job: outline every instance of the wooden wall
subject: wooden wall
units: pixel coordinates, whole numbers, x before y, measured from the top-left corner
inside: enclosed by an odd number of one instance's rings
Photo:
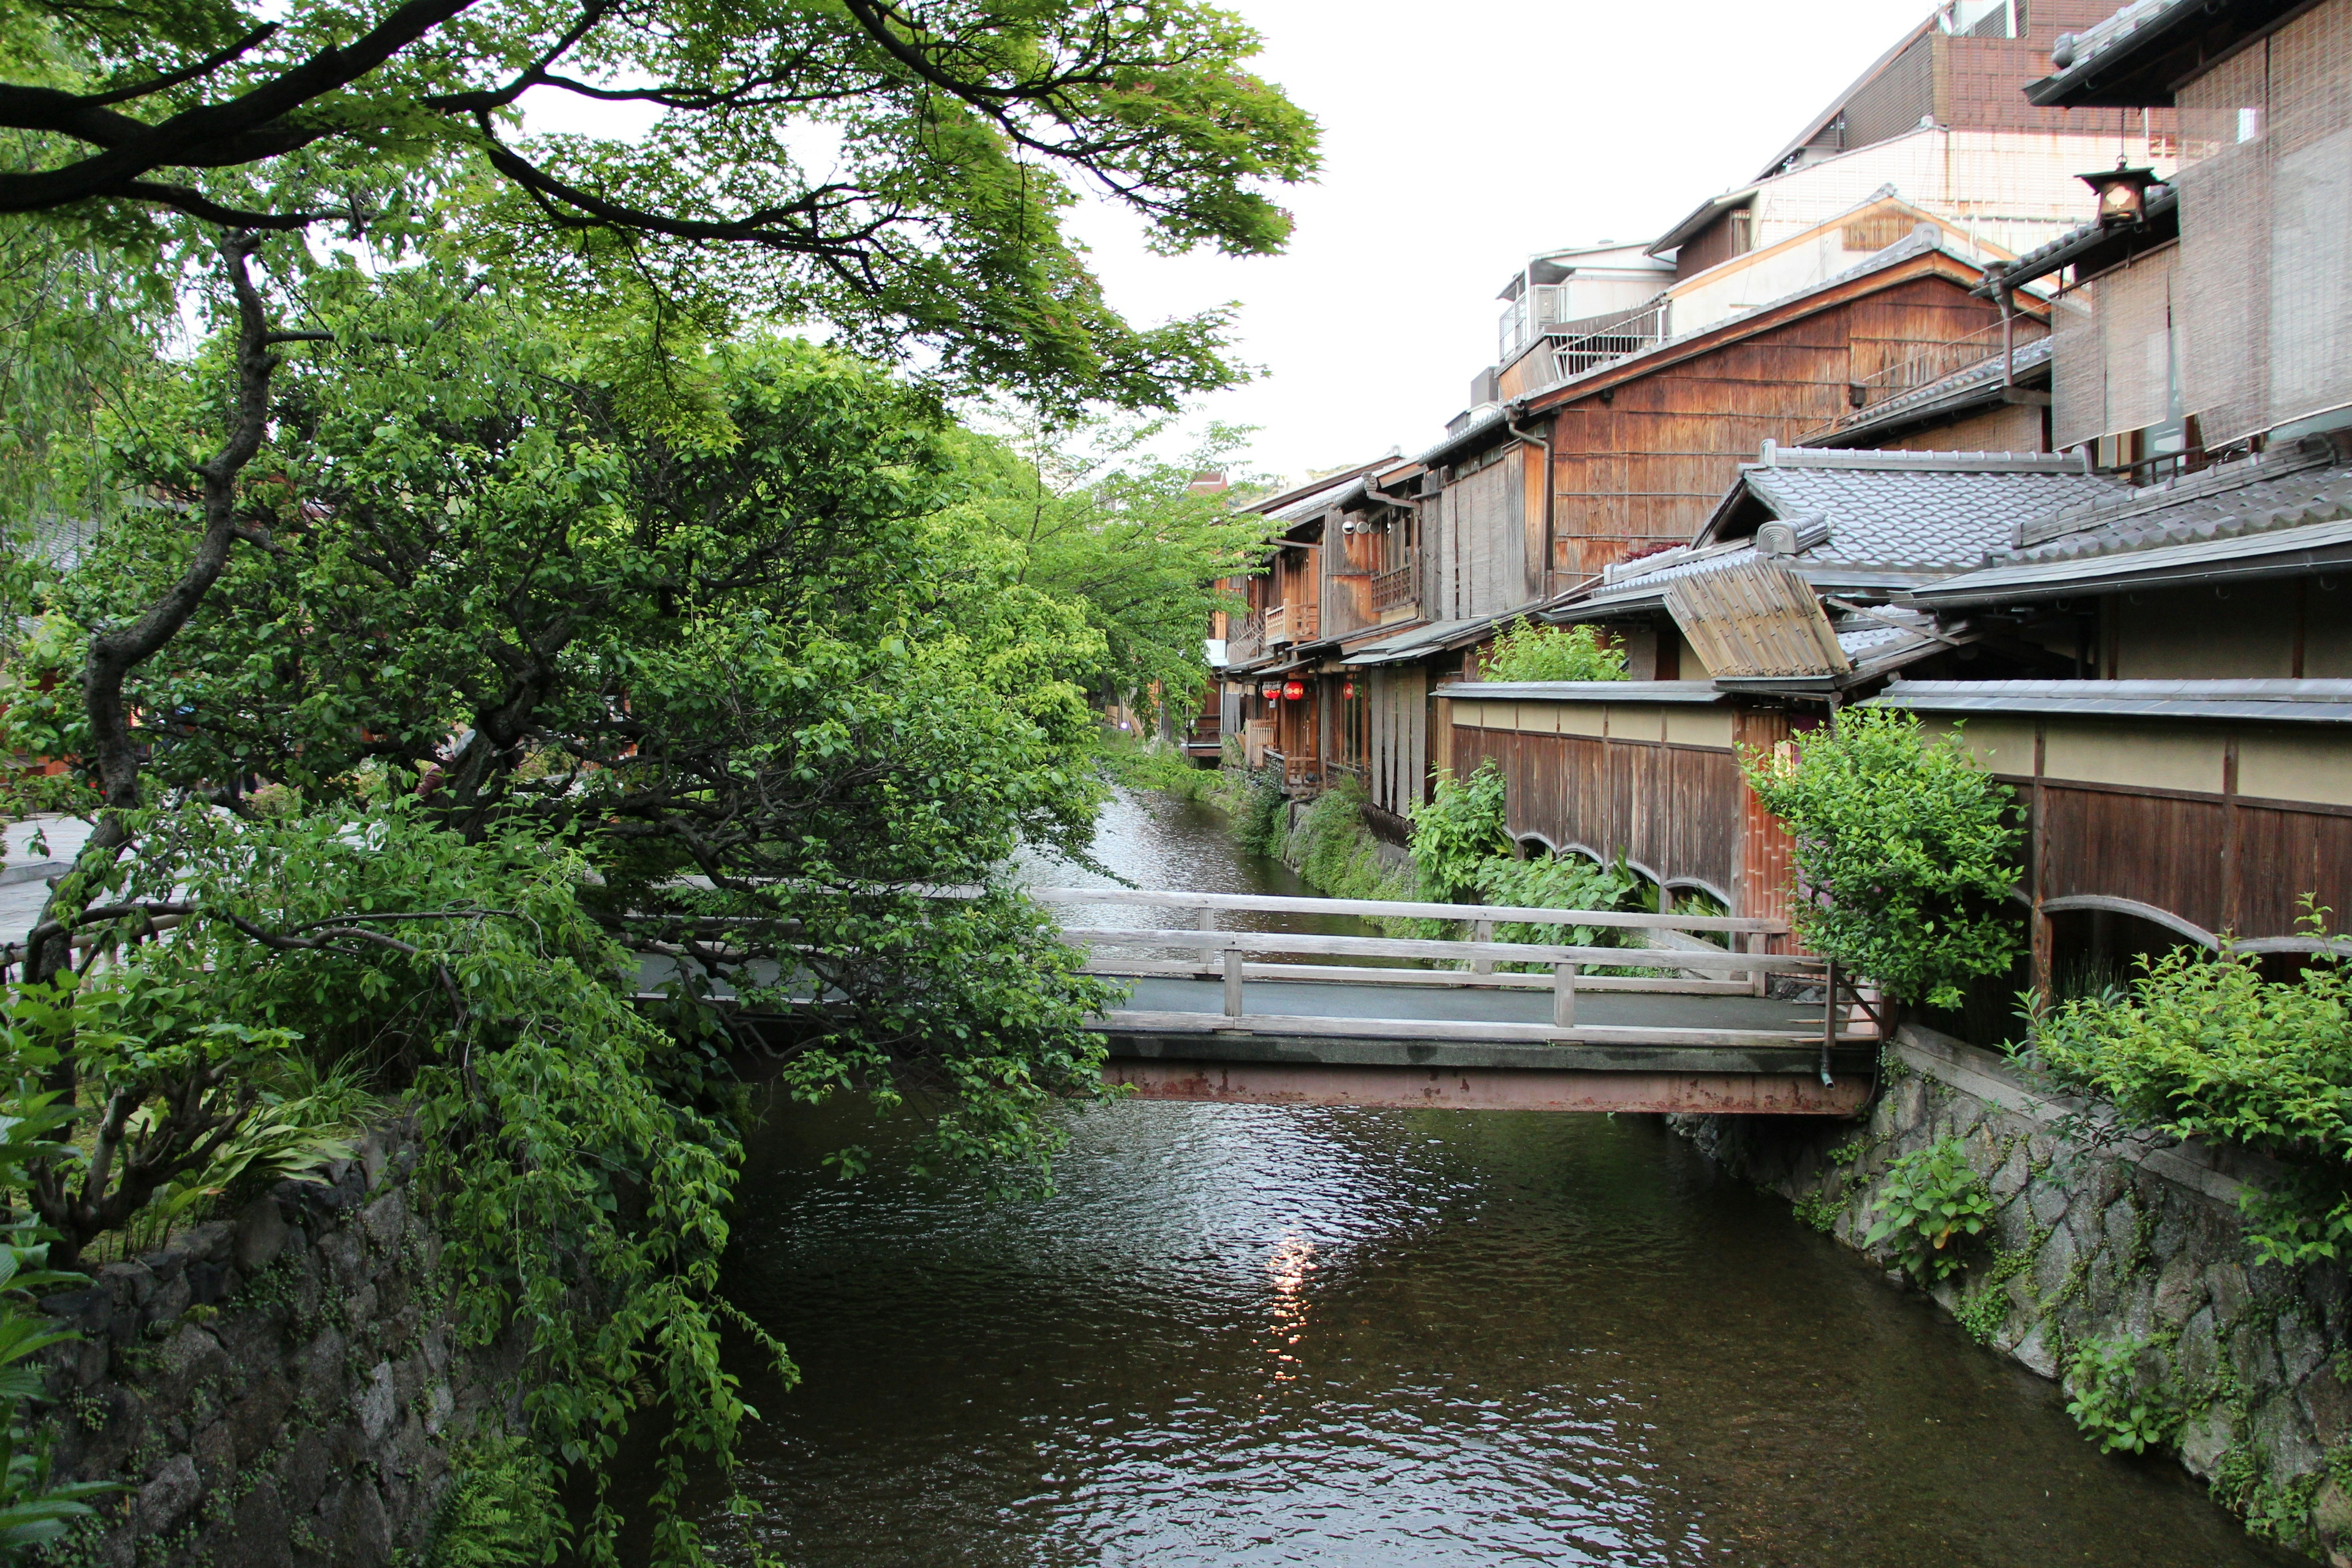
[[[1727,749],[1625,738],[1539,733],[1455,722],[1451,739],[1456,776],[1466,776],[1491,759],[1506,776],[1509,828],[1516,838],[1538,838],[1556,850],[1576,850],[1607,861],[1622,854],[1631,866],[1671,889],[1702,889],[1733,905],[1743,787],[1734,754]]]
[[[1559,406],[1553,425],[1557,570],[1561,583],[1597,572],[1643,542],[1690,538],[1765,439],[1786,443],[1833,418],[1846,408],[1846,385],[1913,356],[1921,346],[1950,342],[1998,322],[1997,310],[1952,279],[1931,274],[1916,277],[1587,394]]]

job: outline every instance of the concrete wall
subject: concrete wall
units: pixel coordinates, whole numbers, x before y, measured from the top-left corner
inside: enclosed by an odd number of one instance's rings
[[[431,1282],[439,1246],[409,1199],[413,1154],[396,1136],[376,1135],[327,1189],[284,1184],[234,1220],[192,1226],[157,1253],[96,1269],[92,1287],[43,1303],[83,1341],[62,1348],[49,1380],[60,1474],[125,1484],[73,1560],[120,1568],[376,1568],[424,1548],[451,1477],[452,1448],[484,1420],[520,1424],[510,1385],[520,1358],[509,1349],[478,1355],[457,1349]]]
[[[1780,1193],[1831,1235],[1891,1267],[1894,1255],[1864,1241],[1888,1165],[1948,1136],[1959,1137],[1999,1206],[1990,1234],[1969,1244],[1965,1271],[1933,1289],[1937,1300],[1988,1330],[1989,1353],[2007,1354],[2045,1378],[2065,1378],[2076,1350],[2091,1342],[2127,1337],[2146,1342],[2136,1371],[2144,1385],[2169,1384],[2188,1412],[2176,1447],[2179,1461],[2259,1530],[2343,1567],[2352,1564],[2352,1495],[2328,1477],[2330,1463],[2352,1460],[2352,1287],[2337,1266],[2290,1270],[2257,1261],[2244,1244],[2237,1200],[2274,1173],[2258,1155],[2125,1134],[2101,1109],[2039,1089],[2000,1057],[1908,1026],[1886,1054],[1882,1093],[1864,1125],[1784,1118],[1676,1118],[1675,1124],[1741,1177]]]

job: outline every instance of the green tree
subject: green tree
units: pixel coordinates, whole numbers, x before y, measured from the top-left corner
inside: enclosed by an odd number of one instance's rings
[[[1106,658],[1098,676],[1102,693],[1150,714],[1160,691],[1188,709],[1210,674],[1202,638],[1215,611],[1242,608],[1240,598],[1215,586],[1220,579],[1261,571],[1265,546],[1280,526],[1261,514],[1234,510],[1227,493],[1196,493],[1192,481],[1203,471],[1229,472],[1248,431],[1212,425],[1193,450],[1176,462],[1151,457],[1149,445],[1166,432],[1167,420],[1137,421],[1100,416],[1065,425],[1027,411],[1012,416],[1007,438],[976,441],[971,459],[986,488],[968,509],[1018,548],[1016,582],[1080,608],[1102,638]]]
[[[1792,754],[1748,752],[1741,760],[1748,784],[1792,834],[1800,898],[1794,912],[1799,932],[1810,947],[1874,981],[1893,999],[1956,1008],[1968,980],[2007,972],[2019,950],[2018,923],[2007,901],[2019,876],[2015,854],[2022,836],[2011,791],[1976,764],[1956,732],[1932,743],[1923,738],[1916,717],[1901,710],[1861,708],[1842,710],[1834,727],[1804,731],[1796,738]]]
[[[106,7],[30,0],[0,26],[0,128],[16,133],[16,155],[0,179],[0,213],[53,214],[123,237],[158,234],[148,216],[186,216],[230,232],[293,231],[327,224],[378,244],[441,238],[591,300],[643,284],[667,299],[828,321],[866,353],[898,354],[918,341],[971,378],[1153,403],[1175,387],[1221,383],[1218,314],[1139,332],[1121,321],[1058,228],[1080,185],[1133,211],[1164,249],[1277,250],[1290,224],[1266,189],[1312,172],[1316,131],[1308,117],[1244,68],[1258,38],[1233,16],[1185,0],[770,0],[715,8],[672,0],[382,0],[352,6],[297,6],[276,17],[226,0],[141,0]],[[642,132],[530,132],[527,113],[567,105]]]

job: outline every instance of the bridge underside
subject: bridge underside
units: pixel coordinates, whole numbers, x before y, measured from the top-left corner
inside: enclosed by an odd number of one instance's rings
[[[1832,1053],[1832,1083],[1821,1083],[1819,1047],[1661,1047],[1656,1046],[1440,1044],[1328,1036],[1111,1030],[1106,1079],[1129,1085],[1141,1099],[1227,1103],[1397,1108],[1853,1116],[1869,1100],[1875,1063],[1874,1047],[1841,1047]]]

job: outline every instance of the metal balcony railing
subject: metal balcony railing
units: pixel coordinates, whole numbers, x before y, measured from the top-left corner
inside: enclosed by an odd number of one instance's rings
[[[1562,323],[1551,333],[1554,380],[1566,380],[1664,342],[1669,334],[1671,300],[1663,293],[1634,310],[1616,317]]]

